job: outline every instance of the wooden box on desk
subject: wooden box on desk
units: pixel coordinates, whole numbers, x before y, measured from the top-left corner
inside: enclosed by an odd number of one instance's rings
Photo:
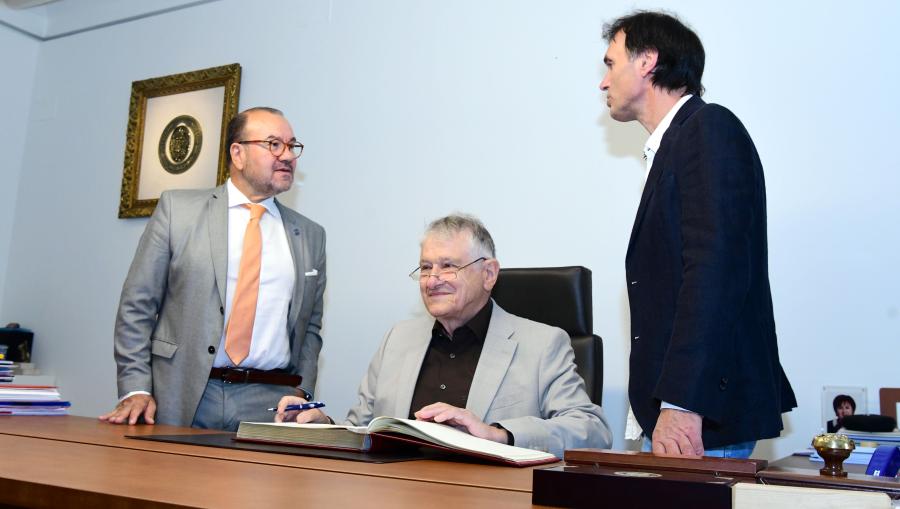
[[[732,486],[738,482],[756,482],[755,475],[768,464],[763,460],[743,460],[716,458],[658,457],[648,453],[624,452],[590,449],[576,449],[565,451],[566,466],[535,470],[533,474],[533,493],[532,500],[534,504],[573,507],[603,506],[610,507],[663,507],[670,509],[705,507],[711,509],[732,508]]]

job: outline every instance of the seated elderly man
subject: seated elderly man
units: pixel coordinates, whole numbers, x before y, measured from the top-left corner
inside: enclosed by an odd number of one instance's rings
[[[547,451],[560,457],[565,449],[585,447],[607,448],[612,439],[600,407],[591,402],[573,362],[574,356],[568,335],[560,329],[512,315],[491,300],[490,293],[498,278],[499,266],[491,236],[481,222],[472,216],[452,215],[431,222],[422,241],[419,266],[409,275],[418,282],[424,304],[433,319],[421,318],[399,322],[386,335],[359,387],[358,403],[348,412],[347,425],[367,425],[373,418],[382,415],[431,421],[451,425],[478,437],[517,446]],[[285,406],[305,402],[300,397],[286,396],[280,400],[276,420],[326,423],[332,420],[318,409],[285,413]]]

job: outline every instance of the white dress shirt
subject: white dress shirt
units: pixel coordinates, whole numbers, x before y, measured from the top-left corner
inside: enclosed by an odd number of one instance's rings
[[[287,329],[287,319],[295,282],[295,268],[280,212],[272,196],[260,202],[266,209],[260,220],[262,251],[258,299],[249,355],[238,366],[266,370],[286,367],[290,360],[290,350]],[[251,203],[249,199],[235,187],[230,178],[227,183],[228,199],[228,248],[225,318],[226,325],[230,316],[242,253],[244,233],[250,218],[250,210],[243,205]],[[224,329],[213,365],[217,367],[234,367],[225,350],[225,334]]]
[[[669,111],[663,118],[649,137],[646,142],[643,150],[646,163],[645,174],[645,184],[651,169],[655,156],[659,149],[663,137],[680,108],[694,95],[688,94],[681,98]]]

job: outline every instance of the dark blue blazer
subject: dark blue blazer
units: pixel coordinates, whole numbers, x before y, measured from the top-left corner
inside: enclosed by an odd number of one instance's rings
[[[751,138],[737,117],[724,107],[706,103],[695,95],[680,108],[662,139],[640,201],[626,257],[626,271],[632,328],[629,395],[634,414],[649,437],[655,426],[662,400],[703,415],[703,441],[706,448],[778,436],[783,427],[781,413],[796,407],[795,396],[779,362],[767,263],[766,201],[763,168]]]

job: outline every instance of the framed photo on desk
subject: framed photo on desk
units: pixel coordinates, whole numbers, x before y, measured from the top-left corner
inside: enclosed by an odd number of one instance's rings
[[[868,414],[867,407],[868,400],[866,387],[832,386],[824,386],[822,392],[822,421],[821,428],[828,432],[833,432],[840,428],[839,417],[838,412],[845,413],[849,411],[849,415],[862,414]]]
[[[118,218],[143,217],[151,215],[162,192],[169,189],[186,189],[209,188],[223,183],[228,176],[222,145],[227,124],[238,112],[241,71],[240,64],[228,65],[132,82],[119,212]]]

